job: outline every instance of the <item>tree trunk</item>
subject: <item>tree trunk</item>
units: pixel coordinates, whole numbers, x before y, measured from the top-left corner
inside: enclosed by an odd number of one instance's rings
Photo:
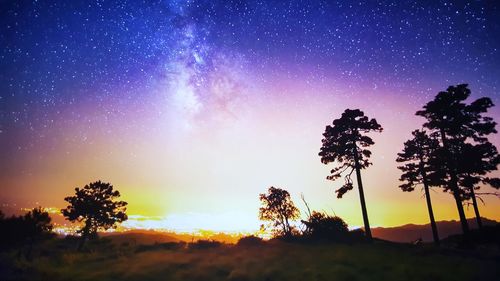
[[[280,220],[282,227],[284,237],[285,236],[287,236],[287,232],[288,233],[284,217],[281,213],[279,216],[280,216]]]
[[[291,230],[288,219],[285,215],[286,230],[286,236],[289,237],[291,236]]]
[[[474,187],[471,187],[470,189],[473,205],[475,213],[477,223],[478,227],[478,228],[482,228],[482,220],[480,215],[476,198],[474,191]]]
[[[423,181],[426,200],[432,230],[433,238],[435,245],[438,246],[440,245],[437,227],[434,216],[432,206],[430,195],[429,188],[425,171],[421,171]]]
[[[451,188],[456,204],[458,211],[462,229],[464,236],[469,236],[469,229],[468,224],[462,203],[462,200],[459,193],[458,181],[456,173],[454,169],[448,165],[447,169],[450,176],[449,188]],[[440,130],[442,142],[443,147],[447,153],[450,160],[451,158],[451,154],[448,145],[445,132],[443,129]]]
[[[78,247],[78,251],[80,251],[82,250],[85,243],[85,240],[90,237],[91,237],[91,227],[92,223],[90,219],[88,219],[85,221],[85,225],[81,233],[81,238]]]
[[[80,241],[78,245],[78,246],[77,250],[80,251],[82,250],[85,243],[86,237],[86,235],[82,234]]]
[[[459,216],[463,233],[464,235],[468,236],[469,232],[468,222],[467,221],[462,203],[462,201],[458,192],[458,190],[452,192],[456,203],[459,214]]]
[[[365,235],[370,243],[372,240],[371,230],[370,227],[369,222],[364,194],[363,187],[360,170],[359,159],[356,145],[354,145],[354,157],[356,174],[359,192],[361,206],[364,224]]]

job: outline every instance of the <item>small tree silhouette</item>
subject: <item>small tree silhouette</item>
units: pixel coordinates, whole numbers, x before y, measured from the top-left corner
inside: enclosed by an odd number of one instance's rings
[[[25,214],[22,218],[24,222],[24,230],[28,243],[28,249],[27,256],[30,256],[33,248],[33,244],[39,239],[48,234],[52,231],[53,226],[51,222],[51,218],[48,212],[44,211],[41,207],[37,207]]]
[[[61,210],[62,214],[70,221],[83,223],[82,228],[78,231],[82,237],[79,249],[83,247],[86,239],[97,237],[97,231],[101,229],[106,230],[111,228],[115,228],[117,224],[127,220],[127,216],[125,212],[127,203],[123,201],[116,201],[120,196],[119,191],[113,189],[111,184],[98,181],[84,186],[83,188],[75,188],[75,196],[66,197],[65,200],[70,204],[66,208]]]
[[[296,207],[291,199],[289,192],[285,190],[271,186],[268,190],[268,194],[260,194],[259,198],[261,202],[261,206],[259,210],[259,219],[265,221],[269,221],[273,229],[274,236],[283,236],[288,237],[292,236],[293,227],[290,225],[290,221],[299,218],[299,211]]]
[[[372,240],[364,194],[361,176],[361,169],[365,169],[372,164],[368,161],[372,153],[367,148],[374,144],[373,140],[368,136],[362,133],[377,132],[382,132],[382,128],[375,119],[370,119],[359,109],[352,110],[346,109],[340,118],[333,121],[333,126],[327,126],[323,135],[322,146],[319,154],[322,163],[327,164],[334,162],[340,163],[340,166],[332,169],[327,179],[331,180],[335,180],[341,177],[344,172],[349,171],[345,177],[345,184],[336,191],[338,198],[342,198],[344,194],[353,188],[351,177],[354,170],[356,173],[362,211],[366,236],[368,240]]]
[[[2,212],[0,211],[0,236],[0,248],[7,248],[21,246],[26,246],[24,254],[27,258],[31,258],[31,254],[34,244],[41,239],[50,237],[52,228],[53,226],[49,214],[40,207],[38,207],[31,210],[24,215],[20,216],[13,216],[5,218]],[[20,253],[24,252],[20,250]]]
[[[405,164],[397,167],[403,172],[399,180],[405,182],[399,186],[404,192],[410,192],[414,190],[416,185],[421,184],[423,185],[433,236],[434,241],[436,245],[439,245],[439,238],[436,223],[434,217],[430,195],[429,187],[433,185],[429,176],[429,174],[435,172],[430,164],[433,153],[439,148],[439,144],[438,140],[431,138],[424,131],[416,130],[412,132],[413,138],[404,143],[404,147],[402,152],[398,154],[396,161]]]
[[[26,226],[26,232],[29,238],[33,239],[42,235],[42,234],[51,233],[53,226],[51,222],[51,218],[48,212],[44,211],[41,207],[38,207],[33,209],[27,213],[22,217],[25,222]]]
[[[416,112],[416,115],[424,117],[427,120],[423,126],[430,130],[431,134],[439,137],[441,141],[441,151],[438,151],[440,164],[446,171],[446,177],[443,179],[446,183],[444,189],[451,192],[455,200],[461,223],[463,233],[468,236],[469,229],[462,203],[465,197],[464,192],[459,186],[459,169],[461,162],[461,152],[460,146],[469,140],[478,143],[483,143],[487,141],[487,136],[492,133],[496,133],[495,126],[496,124],[491,117],[482,116],[493,106],[492,100],[486,97],[478,99],[470,104],[466,104],[465,100],[470,96],[471,92],[467,84],[461,84],[456,86],[451,86],[445,91],[439,92],[435,98],[424,106],[422,110]]]

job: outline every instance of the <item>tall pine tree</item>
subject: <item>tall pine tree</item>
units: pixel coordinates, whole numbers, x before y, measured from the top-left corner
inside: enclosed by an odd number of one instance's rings
[[[372,240],[361,175],[361,169],[365,169],[372,164],[369,160],[372,152],[367,148],[375,143],[366,133],[373,132],[381,132],[382,128],[375,119],[370,119],[359,109],[352,110],[346,109],[339,119],[334,120],[332,126],[327,126],[323,135],[322,144],[319,154],[322,163],[327,164],[334,162],[338,162],[339,166],[331,170],[331,174],[326,178],[330,180],[335,180],[341,177],[344,172],[348,172],[345,178],[345,184],[336,191],[338,199],[339,198],[354,187],[351,179],[352,172],[356,172],[357,181],[364,224],[365,233],[368,240]]]
[[[404,147],[402,152],[398,153],[397,162],[403,163],[403,165],[397,167],[403,172],[399,180],[403,182],[399,187],[406,192],[410,192],[414,190],[417,185],[421,184],[423,185],[432,231],[434,243],[439,246],[439,237],[432,206],[429,188],[437,183],[431,181],[435,172],[431,165],[433,153],[439,148],[439,141],[428,136],[424,130],[416,130],[412,132],[413,138],[404,143]]]
[[[462,202],[466,198],[464,190],[460,188],[460,167],[463,155],[460,146],[464,143],[468,141],[476,143],[483,143],[488,141],[487,137],[489,134],[496,133],[495,126],[496,124],[492,118],[483,115],[493,106],[492,100],[486,97],[478,99],[469,104],[464,101],[472,94],[467,84],[462,84],[455,86],[451,86],[445,91],[439,92],[435,98],[424,106],[423,110],[417,111],[416,115],[424,117],[426,121],[424,125],[432,134],[439,137],[441,144],[441,148],[436,153],[446,173],[443,179],[445,183],[444,188],[452,194],[455,200],[462,228],[464,234],[468,235],[469,229]]]

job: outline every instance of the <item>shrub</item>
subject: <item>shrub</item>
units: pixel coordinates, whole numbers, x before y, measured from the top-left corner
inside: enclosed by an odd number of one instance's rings
[[[257,246],[263,245],[264,242],[262,238],[252,235],[248,236],[246,236],[239,239],[237,243],[238,246],[244,246],[248,247]]]
[[[209,240],[199,240],[193,243],[189,243],[189,249],[203,249],[216,248],[220,247],[223,243],[217,241]]]
[[[356,229],[355,229],[349,232],[349,240],[357,242],[366,241],[366,238],[364,230],[360,228]]]
[[[51,234],[52,226],[51,219],[48,213],[40,207],[36,207],[22,216],[12,216],[7,218],[0,212],[0,248],[9,248],[27,245],[31,248],[35,242],[52,237],[52,232]]]
[[[164,243],[157,243],[150,245],[138,245],[135,251],[136,253],[148,251],[165,250],[175,250],[182,249],[184,248],[186,243],[184,242],[168,242]]]
[[[313,211],[308,220],[306,221],[302,221],[306,226],[306,230],[304,231],[304,235],[314,239],[323,239],[335,241],[346,241],[349,235],[348,225],[345,223],[343,219],[337,216],[330,216],[319,212]]]

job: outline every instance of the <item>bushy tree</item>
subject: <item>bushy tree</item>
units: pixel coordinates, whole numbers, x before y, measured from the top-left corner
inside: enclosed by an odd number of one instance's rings
[[[111,184],[98,181],[84,186],[83,188],[75,188],[75,195],[64,198],[69,204],[66,208],[61,210],[62,213],[69,221],[74,222],[82,223],[83,225],[79,231],[82,237],[79,248],[83,247],[85,240],[91,238],[96,238],[98,230],[106,230],[111,228],[115,228],[117,224],[127,220],[126,209],[127,202],[117,200],[120,196],[119,191],[113,189]]]
[[[0,212],[0,237],[0,244],[2,248],[16,247],[23,246],[27,246],[26,256],[30,256],[34,244],[41,239],[49,237],[53,227],[50,215],[40,207],[38,207],[29,211],[24,215],[18,216],[4,217],[3,213]]]
[[[33,245],[37,240],[50,233],[51,233],[53,226],[51,222],[51,218],[48,212],[44,211],[41,207],[38,207],[33,209],[26,214],[22,217],[24,228],[24,234],[26,237],[29,246],[27,254],[30,257]]]
[[[51,218],[48,212],[43,210],[41,207],[37,207],[25,214],[23,218],[26,224],[26,232],[28,236],[33,239],[42,235],[46,233],[51,233],[53,226],[51,222]]]
[[[422,110],[416,112],[416,114],[425,118],[424,127],[428,129],[433,136],[439,137],[441,144],[441,148],[436,153],[440,161],[440,165],[446,172],[442,180],[445,184],[443,186],[445,190],[451,192],[455,200],[461,223],[464,234],[468,234],[469,230],[462,202],[466,197],[464,196],[466,192],[459,186],[459,173],[460,166],[463,161],[461,154],[461,145],[466,142],[483,143],[488,141],[487,138],[488,134],[496,133],[495,126],[496,124],[493,119],[484,115],[493,105],[492,100],[486,97],[477,99],[468,105],[465,101],[472,94],[467,84],[462,84],[455,86],[451,86],[445,91],[439,92],[436,97],[425,105]]]
[[[296,207],[291,199],[289,192],[285,190],[271,186],[268,190],[267,194],[260,194],[259,198],[261,202],[261,206],[259,210],[259,219],[261,220],[270,222],[274,236],[281,236],[290,237],[293,233],[293,228],[289,222],[299,218],[299,211]]]
[[[368,148],[375,143],[366,133],[375,132],[382,132],[382,128],[375,119],[370,119],[359,109],[352,110],[346,109],[339,119],[334,120],[332,126],[327,126],[323,135],[322,144],[319,154],[322,163],[327,164],[336,161],[339,165],[331,170],[331,174],[326,178],[330,180],[336,180],[346,173],[345,182],[336,192],[338,198],[342,198],[344,194],[353,188],[353,183],[351,179],[351,175],[355,170],[357,179],[359,194],[363,217],[366,236],[370,241],[372,239],[365,200],[361,175],[361,169],[365,169],[372,164],[369,160],[371,152]]]
[[[436,173],[440,173],[432,165],[432,158],[435,151],[439,149],[439,141],[428,136],[425,131],[419,130],[412,131],[413,138],[405,142],[404,145],[403,151],[399,153],[396,161],[404,164],[397,167],[403,172],[399,180],[403,182],[399,187],[406,192],[410,192],[414,190],[416,186],[421,184],[423,185],[431,226],[435,244],[439,244],[439,238],[436,223],[434,217],[429,188],[433,185],[438,185],[438,183],[431,181],[432,177],[436,178]]]
[[[307,221],[301,221],[306,227],[304,234],[314,239],[326,239],[334,241],[345,241],[348,237],[349,233],[348,226],[343,219],[337,216],[330,216],[324,213],[313,211],[310,215]]]

